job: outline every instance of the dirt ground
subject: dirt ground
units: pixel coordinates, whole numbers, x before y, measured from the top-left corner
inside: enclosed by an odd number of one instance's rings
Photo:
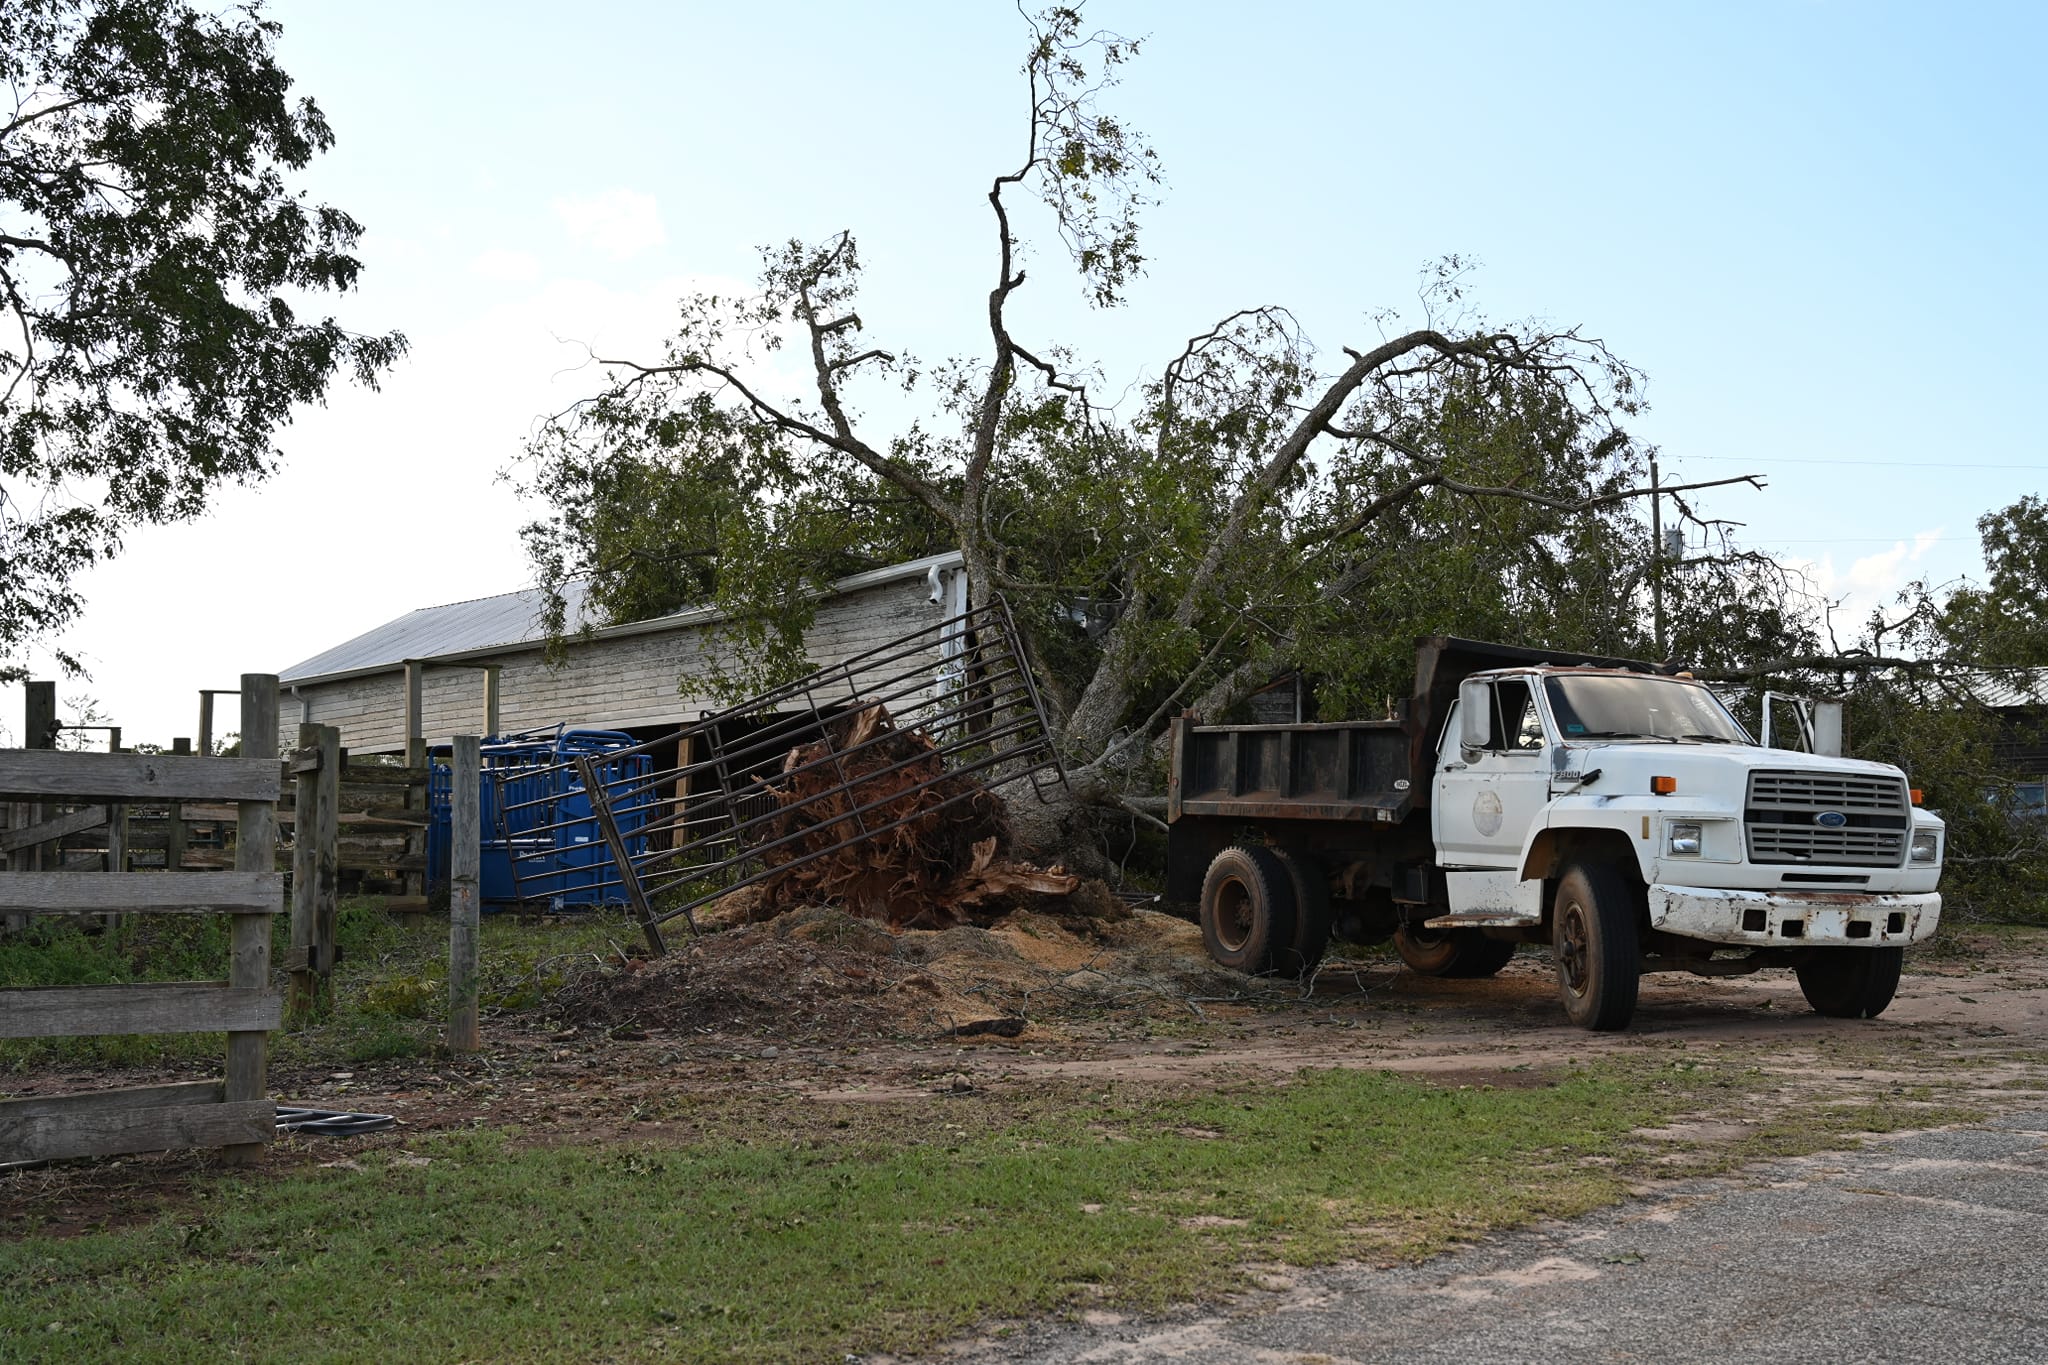
[[[659,962],[636,962],[573,982],[545,1009],[486,1020],[483,1053],[340,1068],[272,1068],[272,1090],[288,1103],[396,1115],[401,1127],[372,1141],[402,1146],[422,1132],[480,1125],[517,1128],[520,1140],[549,1143],[682,1139],[677,1100],[807,1100],[818,1106],[1002,1097],[1110,1084],[1170,1091],[1334,1066],[1382,1069],[1458,1084],[1507,1086],[1549,1069],[1609,1056],[1755,1067],[1764,1079],[1730,1109],[1690,1116],[1645,1141],[1732,1143],[1797,1102],[1894,1096],[1894,1102],[2005,1108],[2048,1092],[2048,932],[1983,932],[1941,953],[1912,954],[1897,1001],[1879,1021],[1831,1021],[1809,1012],[1789,972],[1713,980],[1663,974],[1645,978],[1640,1009],[1630,1030],[1597,1036],[1567,1025],[1556,1002],[1548,956],[1527,948],[1491,981],[1420,978],[1390,954],[1334,955],[1312,982],[1250,980],[1210,964],[1194,925],[1143,909],[1107,922],[1019,912],[991,927],[893,933],[835,910],[815,909],[690,941]],[[22,1170],[0,1176],[0,1220],[53,1231],[124,1221],[184,1185],[211,1157],[168,1154]],[[52,1073],[6,1079],[16,1095],[177,1080],[181,1072]],[[276,1167],[334,1159],[334,1139],[283,1138],[266,1157]]]

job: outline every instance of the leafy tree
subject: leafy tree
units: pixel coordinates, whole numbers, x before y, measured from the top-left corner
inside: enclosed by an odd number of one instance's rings
[[[1940,605],[1937,632],[1944,647],[1995,667],[2048,667],[2048,503],[2030,494],[2007,507],[1986,514],[1977,521],[1988,578],[1983,585],[1963,585]]]
[[[1383,317],[1381,335],[1326,358],[1283,307],[1247,308],[1196,334],[1119,412],[1098,400],[1093,376],[1068,349],[1021,339],[1012,328],[1024,221],[1039,221],[1064,245],[1089,300],[1115,307],[1142,262],[1137,225],[1161,178],[1146,141],[1101,105],[1138,43],[1084,28],[1078,11],[1054,7],[1030,22],[1024,158],[993,176],[986,193],[995,232],[983,354],[930,365],[868,340],[853,236],[765,250],[758,295],[685,299],[680,330],[658,358],[606,358],[607,387],[546,425],[532,445],[526,487],[550,508],[532,530],[538,578],[561,602],[566,579],[582,575],[605,610],[631,613],[709,590],[771,672],[800,669],[810,594],[848,566],[957,546],[975,599],[1010,598],[1043,674],[1076,789],[1086,803],[1144,808],[1164,719],[1183,705],[1222,716],[1277,674],[1300,667],[1321,676],[1330,710],[1375,709],[1398,664],[1404,690],[1417,628],[1437,625],[1531,639],[1603,620],[1599,641],[1645,633],[1604,622],[1644,592],[1645,536],[1628,509],[1650,491],[1625,421],[1639,409],[1639,376],[1601,342],[1575,329],[1491,324],[1464,299],[1468,264],[1449,258],[1428,275],[1419,326]],[[864,410],[885,396],[893,413],[923,399],[920,415],[873,436]],[[787,354],[806,372],[800,386],[778,383],[771,361]]]
[[[361,268],[350,252],[362,230],[353,218],[291,189],[287,179],[333,143],[328,123],[312,100],[290,98],[291,81],[272,56],[279,29],[256,5],[214,13],[177,0],[8,0],[0,15],[0,451],[0,660],[71,621],[81,608],[73,577],[115,551],[131,528],[194,517],[220,483],[259,481],[276,467],[273,437],[297,404],[320,400],[338,372],[371,385],[405,348],[401,335],[354,335],[332,319],[301,319],[308,296],[351,288]]]

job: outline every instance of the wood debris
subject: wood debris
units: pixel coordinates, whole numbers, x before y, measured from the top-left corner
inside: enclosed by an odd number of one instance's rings
[[[1058,867],[1044,868],[1010,858],[1012,831],[1003,801],[971,777],[947,772],[932,740],[920,730],[898,730],[885,707],[873,703],[831,721],[822,740],[790,751],[779,784],[768,788],[782,809],[766,827],[762,862],[787,870],[762,882],[748,918],[765,919],[797,905],[834,904],[897,928],[937,928],[1001,915],[1017,897],[1059,897],[1074,892],[1080,880]]]

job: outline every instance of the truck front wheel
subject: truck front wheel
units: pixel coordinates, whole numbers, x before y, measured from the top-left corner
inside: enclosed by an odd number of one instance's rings
[[[1295,892],[1288,870],[1272,849],[1238,845],[1226,848],[1211,862],[1201,891],[1200,922],[1205,944],[1213,959],[1221,965],[1256,976],[1273,968],[1276,954],[1291,954],[1295,928]]]
[[[1639,942],[1634,898],[1619,872],[1609,864],[1574,864],[1559,882],[1553,904],[1553,945],[1560,995],[1568,1016],[1576,1024],[1595,1031],[1612,1031],[1626,1027],[1636,1007],[1640,975]]]
[[[1803,994],[1816,1012],[1835,1018],[1876,1018],[1893,1000],[1900,979],[1903,949],[1893,948],[1838,948],[1817,950],[1795,970]]]

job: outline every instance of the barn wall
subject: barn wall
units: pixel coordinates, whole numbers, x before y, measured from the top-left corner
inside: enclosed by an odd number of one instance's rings
[[[563,724],[596,728],[683,724],[719,703],[678,683],[705,674],[704,651],[711,647],[707,626],[680,626],[675,629],[572,643],[562,666],[548,666],[539,647],[523,647],[465,663],[501,665],[500,726],[505,732]],[[939,622],[944,609],[931,603],[924,579],[908,578],[843,595],[822,604],[807,639],[809,657],[822,668]],[[405,744],[403,675],[396,667],[386,674],[301,687],[298,695],[310,701],[308,721],[340,727],[342,745],[358,753],[403,751]],[[483,672],[475,666],[437,665],[429,661],[422,682],[423,727],[429,744],[446,743],[454,733],[477,733],[483,729]],[[280,705],[281,743],[294,747],[301,715],[288,688]]]

